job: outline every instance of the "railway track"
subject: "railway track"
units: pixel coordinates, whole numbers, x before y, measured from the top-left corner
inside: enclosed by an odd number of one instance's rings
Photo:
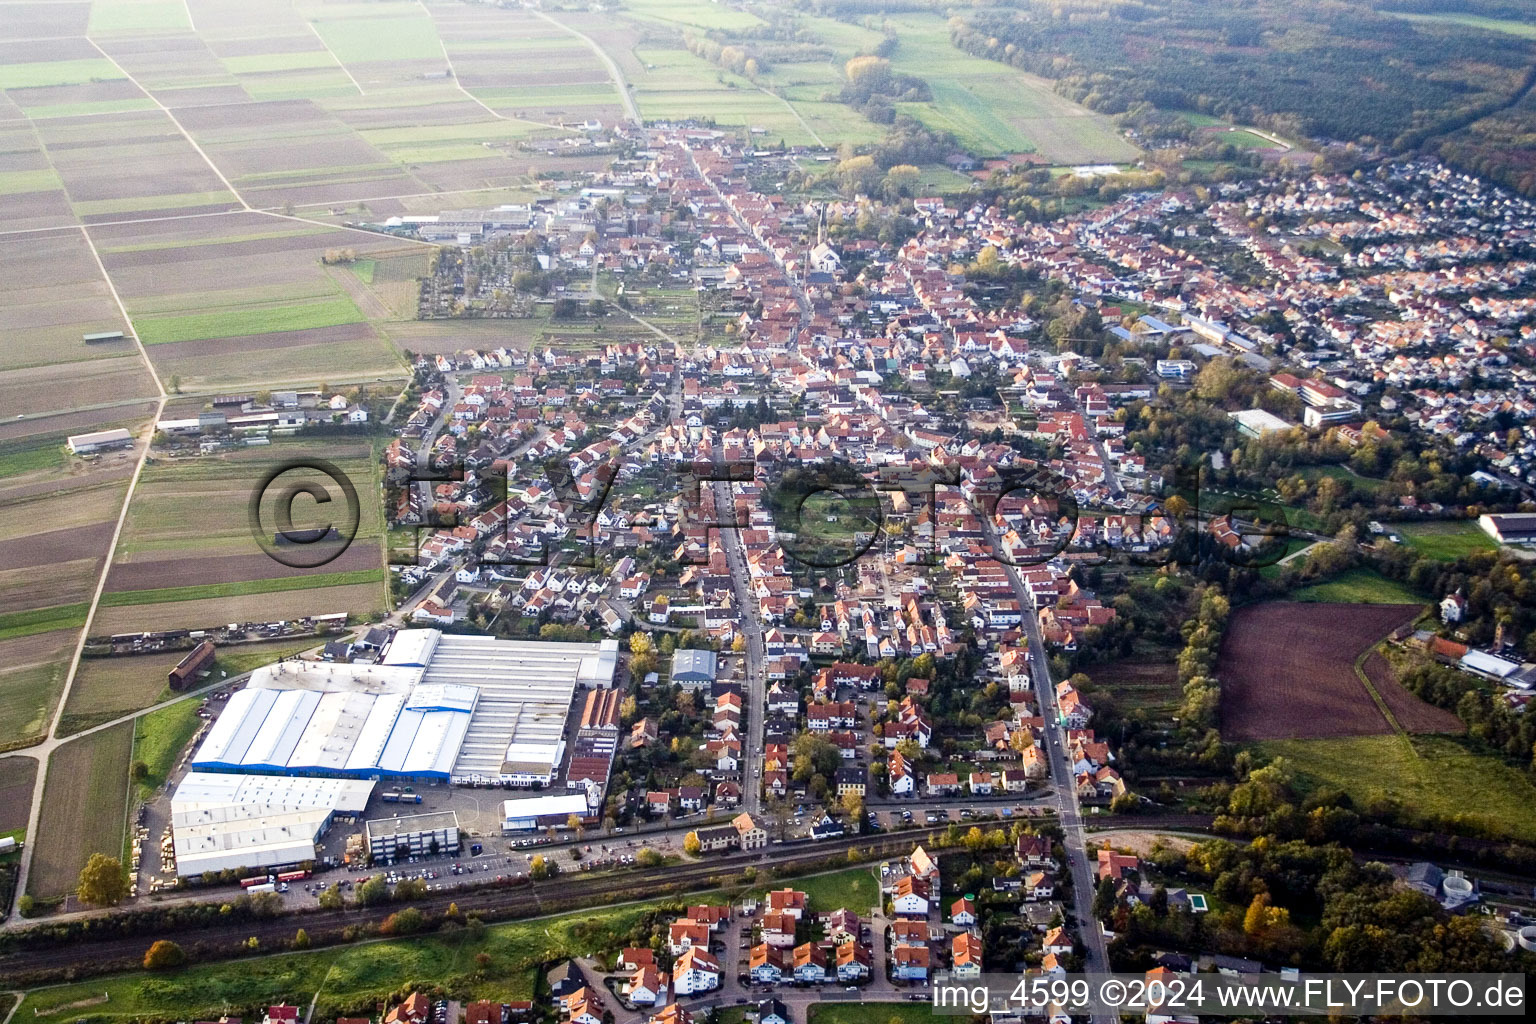
[[[285,950],[297,929],[303,927],[315,948],[349,941],[345,932],[380,923],[401,906],[412,905],[431,917],[441,915],[452,903],[491,922],[563,913],[583,907],[683,895],[726,884],[736,884],[744,868],[811,868],[845,855],[850,848],[873,849],[879,856],[909,852],[914,844],[929,841],[947,825],[817,843],[776,845],[760,853],[731,855],[706,862],[608,874],[568,874],[543,882],[517,885],[495,884],[430,892],[419,901],[336,911],[311,910],[202,928],[177,926],[174,936],[193,962],[236,958],[249,951],[245,943],[253,936],[265,952]],[[122,932],[127,923],[103,916],[97,930],[68,940],[27,946],[27,932],[12,933],[12,942],[23,944],[0,954],[0,987],[15,988],[140,968],[145,949],[172,928]]]

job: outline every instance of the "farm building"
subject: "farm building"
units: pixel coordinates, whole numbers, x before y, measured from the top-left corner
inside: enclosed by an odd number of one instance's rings
[[[375,863],[388,862],[412,856],[434,855],[442,853],[457,854],[460,848],[460,833],[457,815],[452,811],[440,811],[392,818],[375,819],[365,822],[365,833],[371,858]]]
[[[617,665],[617,643],[579,644],[504,641],[489,637],[446,636],[436,630],[403,630],[396,634],[377,665],[285,661],[257,670],[247,687],[233,695],[193,758],[193,768],[208,771],[257,772],[366,778],[415,778],[463,783],[550,784],[564,754],[563,734],[577,687],[609,687]]]
[[[201,673],[211,670],[215,660],[215,646],[210,642],[205,640],[200,643],[168,673],[168,685],[174,691],[182,691],[195,682]]]
[[[1536,542],[1536,513],[1517,513],[1515,514],[1484,514],[1479,517],[1478,524],[1489,536],[1502,544],[1519,544]]]
[[[183,878],[236,869],[262,869],[294,865],[315,857],[315,843],[337,819],[354,820],[361,815],[375,785],[371,781],[191,771],[182,780],[173,795],[171,821],[177,874]]]
[[[503,802],[503,832],[530,831],[551,825],[564,825],[572,814],[584,819],[591,813],[586,796],[580,793],[556,794],[507,800]]]
[[[69,436],[66,442],[72,454],[81,455],[131,446],[133,442],[132,434],[125,428],[117,428],[108,430],[98,431]]]

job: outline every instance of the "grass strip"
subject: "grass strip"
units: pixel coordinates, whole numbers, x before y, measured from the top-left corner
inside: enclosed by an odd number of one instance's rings
[[[344,572],[198,585],[115,592],[103,595],[100,604],[109,607],[118,607],[212,599],[379,582],[384,581],[383,569],[367,569]]]

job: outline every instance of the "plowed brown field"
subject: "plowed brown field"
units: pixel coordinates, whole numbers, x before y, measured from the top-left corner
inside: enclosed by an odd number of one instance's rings
[[[1221,729],[1224,740],[1239,742],[1259,740],[1354,736],[1392,733],[1393,729],[1353,669],[1361,653],[1417,614],[1421,606],[1273,602],[1242,608],[1231,617],[1216,669],[1222,684]],[[1383,659],[1378,667],[1366,662],[1374,684],[1403,728],[1416,732],[1452,731],[1446,714],[1401,689]]]

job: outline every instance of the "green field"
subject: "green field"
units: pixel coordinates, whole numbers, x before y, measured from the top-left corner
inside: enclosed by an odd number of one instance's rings
[[[181,0],[93,0],[87,31],[93,35],[110,35],[116,33],[146,34],[157,32],[177,32],[189,30],[188,9]]]
[[[807,1015],[807,1024],[926,1024],[934,1019],[934,1011],[926,1001],[916,1003],[910,1002],[889,1003],[873,1002],[818,1002],[810,1004]]]
[[[281,71],[322,68],[333,69],[336,61],[324,50],[314,50],[282,53],[224,57],[224,64],[232,74],[251,74]]]
[[[1035,152],[1054,164],[1127,162],[1137,159],[1139,151],[1121,136],[1110,120],[1058,95],[1049,81],[958,50],[951,44],[946,16],[936,13],[903,13],[890,15],[884,23],[898,34],[899,44],[891,59],[893,71],[920,77],[929,83],[933,98],[929,103],[898,103],[898,108],[936,129],[953,131],[963,146],[981,156]]]
[[[132,761],[144,763],[148,769],[147,775],[138,786],[138,799],[145,799],[166,782],[180,754],[195,735],[203,720],[198,715],[202,700],[190,698],[138,718],[134,721],[134,737]]]
[[[354,6],[332,4],[309,16],[312,24],[325,43],[341,62],[348,64],[385,61],[442,60],[443,53],[433,21],[424,8],[407,4],[359,5]],[[374,13],[369,7],[393,9],[397,14]]]
[[[29,170],[0,172],[0,195],[6,195],[55,190],[62,187],[62,183],[51,167]]]
[[[0,749],[14,749],[35,743],[46,735],[68,665],[68,657],[79,634],[71,629],[46,638],[41,652],[30,656],[24,663],[0,667]]]
[[[319,301],[278,306],[165,316],[136,317],[135,322],[141,342],[148,345],[216,338],[277,333],[327,327],[362,322],[365,318],[352,301],[343,295]]]
[[[1256,746],[1265,757],[1283,756],[1292,762],[1304,786],[1333,786],[1349,794],[1358,806],[1385,799],[1397,800],[1405,809],[1466,822],[1482,833],[1536,841],[1536,788],[1527,775],[1493,757],[1475,753],[1450,738],[1432,736],[1368,736],[1339,739],[1267,741]]]
[[[1472,520],[1390,524],[1389,529],[1399,534],[1410,547],[1428,557],[1443,561],[1453,561],[1476,552],[1497,550],[1498,544]]]
[[[630,75],[634,98],[643,117],[653,121],[707,116],[720,126],[763,128],[765,141],[776,144],[781,138],[791,145],[814,145],[816,140],[782,99],[759,90],[750,80],[723,70],[681,48],[637,47],[634,51],[644,70]],[[850,123],[865,120],[844,107]],[[835,144],[839,139],[823,139],[824,143]]]
[[[689,26],[706,29],[741,30],[763,25],[762,20],[752,14],[729,7],[722,3],[704,3],[697,0],[624,0],[623,8],[626,13],[642,20],[653,20],[681,26]]]
[[[22,97],[16,101],[28,117],[35,120],[64,117],[74,117],[89,114],[103,114],[155,109],[155,101],[148,97],[59,104],[32,104]]]
[[[0,613],[0,641],[63,629],[77,628],[84,625],[88,604],[75,604],[46,607],[27,611]]]
[[[283,658],[299,654],[316,646],[319,640],[313,638],[306,640],[286,640],[265,642],[220,649],[215,662],[216,669],[228,676],[240,675]]]
[[[238,203],[238,198],[226,190],[220,189],[212,191],[139,196],[130,198],[78,201],[72,201],[71,205],[75,213],[82,216],[129,213],[147,210],[178,209],[197,206]]]
[[[92,853],[101,852],[116,857],[122,853],[126,808],[127,776],[134,731],[133,723],[125,722],[58,747],[50,760],[29,881],[29,891],[41,900],[61,896],[73,890],[80,871]]]
[[[1278,557],[1285,558],[1290,556],[1309,547],[1315,542],[1306,537],[1295,536],[1287,538],[1284,550]],[[1283,568],[1278,562],[1263,566],[1259,570],[1261,576],[1267,579],[1278,578]]]
[[[16,89],[80,84],[93,81],[119,80],[124,77],[108,59],[101,57],[70,60],[0,64],[0,89]]]
[[[18,443],[0,448],[0,479],[38,470],[61,468],[68,464],[63,444],[56,438],[46,438],[30,439],[25,443]]]
[[[1216,141],[1243,149],[1276,148],[1276,144],[1270,140],[1241,128],[1215,134],[1210,137]]]
[[[315,1019],[326,1019],[400,989],[435,984],[479,998],[503,1000],[532,998],[536,971],[546,961],[620,947],[624,935],[653,904],[636,904],[488,926],[482,938],[453,942],[431,935],[193,966],[147,980],[142,971],[31,991],[18,1013],[30,1021],[35,1013],[67,1012],[69,1021],[124,1022],[147,1016],[186,1020],[214,1019],[231,1008],[253,1009],[281,1001],[307,1006],[315,998]],[[63,1010],[64,1006],[99,997],[105,991],[107,1003]],[[483,951],[492,963],[482,970],[474,960]]]
[[[1327,464],[1301,467],[1295,471],[1295,475],[1314,482],[1326,477],[1342,481],[1355,489],[1369,492],[1374,494],[1381,493],[1389,482],[1380,478],[1361,476],[1343,465]]]
[[[861,918],[866,917],[869,908],[876,906],[879,900],[879,892],[874,870],[866,865],[832,873],[810,876],[774,885],[773,888],[781,888],[787,885],[807,893],[813,913],[819,914],[845,907],[859,914]]]
[[[1290,600],[1304,602],[1328,602],[1378,604],[1422,604],[1428,599],[1414,592],[1404,584],[1386,578],[1370,569],[1353,568],[1327,581],[1300,588],[1288,595]]]
[[[1386,10],[1381,13],[1421,23],[1436,23],[1471,27],[1528,38],[1536,38],[1536,22],[1494,18],[1465,13],[1442,13],[1420,14]]]
[[[1192,111],[1177,111],[1178,115],[1188,123],[1197,127],[1210,127],[1223,126],[1229,124],[1224,120],[1214,116]]]
[[[104,607],[116,607],[211,599],[380,582],[384,580],[384,570],[380,568],[335,573],[292,576],[178,587],[125,591],[103,594],[100,603]]]

